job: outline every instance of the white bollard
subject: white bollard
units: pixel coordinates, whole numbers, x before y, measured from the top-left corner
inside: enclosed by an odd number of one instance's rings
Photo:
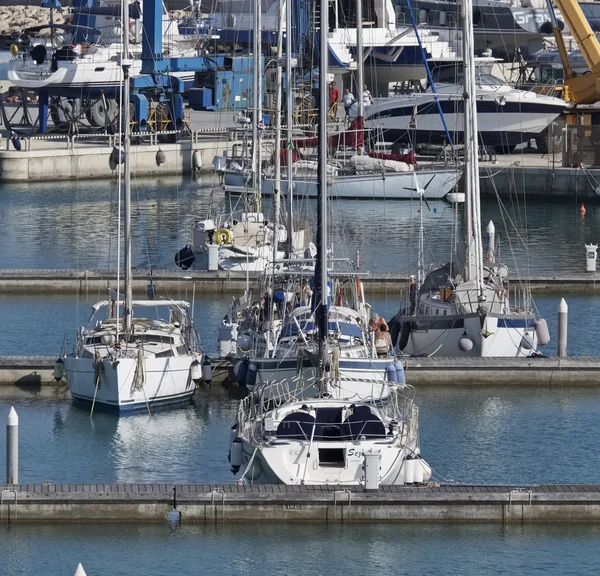
[[[568,313],[568,306],[564,298],[561,298],[558,314],[558,355],[561,359],[567,356],[567,335]]]
[[[488,246],[486,252],[486,263],[495,263],[495,257],[496,253],[495,248],[495,227],[492,220],[490,220],[487,227],[488,241]]]
[[[74,576],[87,576],[85,571],[81,563],[79,563],[74,574]]]
[[[381,453],[380,450],[371,449],[363,453],[364,459],[365,485],[365,491],[370,492],[375,492],[379,490],[379,477]]]
[[[6,483],[11,485],[14,484],[18,484],[18,416],[13,406],[11,407],[7,421],[6,451]]]

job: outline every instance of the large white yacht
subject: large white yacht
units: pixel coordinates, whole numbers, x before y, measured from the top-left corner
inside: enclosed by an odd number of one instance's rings
[[[432,75],[440,107],[436,103],[436,97],[430,84],[425,92],[399,97],[376,100],[366,113],[365,127],[381,131],[386,141],[426,144],[440,144],[448,141],[444,120],[452,140],[456,143],[462,143],[464,136],[464,93],[462,60],[449,59],[433,62]],[[480,143],[494,147],[503,152],[509,151],[517,145],[530,139],[544,137],[549,124],[570,106],[562,99],[513,88],[503,80],[491,74],[491,68],[498,60],[494,58],[476,58],[476,102]]]

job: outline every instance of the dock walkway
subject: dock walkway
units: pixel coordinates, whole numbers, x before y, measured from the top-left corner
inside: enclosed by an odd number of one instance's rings
[[[574,356],[565,358],[551,357],[507,358],[443,357],[408,358],[404,359],[407,382],[415,386],[459,386],[503,387],[512,386],[525,387],[600,386],[600,357]],[[52,376],[56,357],[46,356],[0,356],[0,387],[20,386],[27,387],[40,387],[44,386],[65,387],[64,380],[57,384]],[[234,361],[226,359],[211,359],[213,367],[213,387],[237,387],[233,373]]]
[[[552,522],[600,522],[600,485],[539,485],[505,486],[448,485],[412,486],[382,486],[378,492],[364,492],[361,487],[322,486],[242,485],[152,484],[45,484],[1,485],[0,523],[115,522],[166,523],[168,514],[173,508],[174,487],[182,523],[213,524],[271,522],[288,523],[307,522],[330,523],[389,522],[490,522],[506,524],[522,524]]]
[[[32,294],[65,293],[81,294],[98,292],[105,293],[108,281],[113,281],[116,276],[112,271],[67,269],[0,269],[0,293],[28,293]],[[152,275],[160,290],[184,291],[193,284],[202,292],[226,294],[242,294],[246,284],[246,272],[223,272],[167,270],[158,272],[152,270]],[[521,278],[521,282],[529,286],[532,291],[539,293],[593,293],[600,292],[600,271],[593,273],[565,274],[532,274]],[[394,294],[399,295],[405,291],[410,278],[409,273],[385,273],[364,271],[360,276],[366,290],[373,294]],[[133,290],[144,293],[151,276],[151,270],[137,268],[133,272]],[[259,279],[259,273],[249,273],[250,281]]]

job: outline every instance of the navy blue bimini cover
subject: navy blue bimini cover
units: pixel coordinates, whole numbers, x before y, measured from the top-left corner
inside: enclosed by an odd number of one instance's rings
[[[343,436],[348,439],[353,440],[363,436],[370,439],[375,438],[386,438],[386,430],[384,424],[378,417],[373,414],[368,406],[357,406],[344,422],[342,428]]]
[[[315,425],[315,419],[312,415],[302,411],[298,411],[287,415],[279,424],[276,432],[277,438],[284,438],[300,440],[305,439],[310,439]]]

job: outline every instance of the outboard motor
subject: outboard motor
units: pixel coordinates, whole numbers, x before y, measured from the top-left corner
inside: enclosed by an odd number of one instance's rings
[[[195,257],[193,252],[189,245],[187,245],[175,254],[175,261],[176,265],[184,270],[188,270],[193,264],[195,260]]]

